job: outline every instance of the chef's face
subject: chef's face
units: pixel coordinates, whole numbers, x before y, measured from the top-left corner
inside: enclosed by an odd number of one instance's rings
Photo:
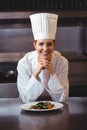
[[[39,59],[44,58],[50,60],[51,60],[52,56],[52,55],[54,48],[55,45],[54,40],[50,39],[41,39],[43,40],[38,40],[34,42],[34,46],[38,54],[38,57]]]

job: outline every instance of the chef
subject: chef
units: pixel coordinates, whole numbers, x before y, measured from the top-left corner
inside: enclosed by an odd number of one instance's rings
[[[24,57],[19,60],[17,67],[18,74],[17,81],[17,85],[20,97],[22,100],[22,101],[26,103],[38,100],[40,96],[45,94],[46,92],[50,96],[53,101],[62,102],[63,102],[68,98],[69,94],[69,89],[68,70],[68,60],[64,57],[63,57],[59,51],[55,50],[55,44],[59,44],[54,42],[56,41],[55,40],[57,28],[58,15],[51,13],[38,13],[30,15],[30,19],[34,38],[34,42],[28,44],[33,44],[35,49],[34,51],[28,52],[28,53],[24,55]]]

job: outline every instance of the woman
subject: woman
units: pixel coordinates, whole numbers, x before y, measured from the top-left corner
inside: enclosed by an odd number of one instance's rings
[[[17,81],[18,89],[20,96],[23,102],[29,102],[37,100],[43,93],[47,92],[54,101],[62,102],[66,100],[69,94],[69,90],[68,71],[68,60],[61,55],[60,52],[54,50],[55,46],[55,38],[57,26],[57,21],[58,17],[56,14],[46,13],[41,13],[37,14],[34,14],[30,16],[31,24],[35,42],[33,43],[36,50],[31,52],[28,52],[18,63],[17,69],[18,71],[18,77]]]

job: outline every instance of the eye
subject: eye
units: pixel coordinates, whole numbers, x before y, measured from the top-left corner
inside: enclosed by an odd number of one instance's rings
[[[48,42],[47,45],[48,46],[52,46],[54,44],[52,42]]]
[[[40,42],[39,45],[42,46],[45,44],[42,42]]]

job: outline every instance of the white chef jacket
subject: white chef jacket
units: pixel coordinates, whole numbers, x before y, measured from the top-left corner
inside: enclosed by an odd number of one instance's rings
[[[39,75],[39,79],[37,80],[33,75],[33,73],[38,63],[37,55],[37,51],[35,50],[36,51],[29,52],[21,59],[19,61],[17,67],[18,74],[17,81],[17,85],[20,97],[21,97],[22,101],[26,103],[29,102],[33,101],[38,100],[39,96],[45,91],[47,91],[51,97],[53,101],[63,102],[68,97],[69,93],[69,89],[68,72],[68,60],[60,54],[60,52],[54,50],[54,51],[52,55],[52,60],[51,60],[55,73],[54,75],[49,75],[49,73],[46,69],[41,71]]]

